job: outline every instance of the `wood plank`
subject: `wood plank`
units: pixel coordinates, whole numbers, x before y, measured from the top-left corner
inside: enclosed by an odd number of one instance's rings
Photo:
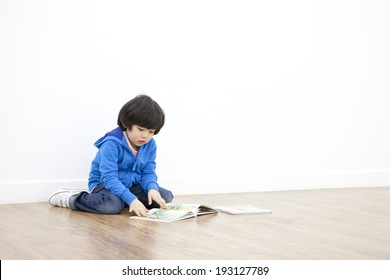
[[[167,259],[390,259],[390,188],[346,188],[344,189],[329,189],[247,193],[180,196],[174,198],[176,202],[197,202],[211,205],[236,204],[250,204],[272,209],[273,214],[236,216],[221,213],[167,224],[135,220],[130,220],[126,208],[121,215],[99,215],[50,206],[48,203],[40,203],[5,205],[0,205],[0,259]]]

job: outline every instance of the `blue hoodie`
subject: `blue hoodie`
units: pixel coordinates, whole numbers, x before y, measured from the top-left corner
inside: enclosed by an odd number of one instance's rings
[[[120,198],[129,205],[137,197],[129,191],[133,185],[140,184],[146,193],[151,189],[159,190],[159,186],[157,182],[157,177],[155,173],[156,144],[153,138],[147,143],[141,146],[136,157],[132,154],[122,130],[118,127],[96,141],[94,145],[99,149],[91,165],[91,170],[89,176],[89,181],[88,186],[90,190],[98,184],[103,184],[107,189]]]

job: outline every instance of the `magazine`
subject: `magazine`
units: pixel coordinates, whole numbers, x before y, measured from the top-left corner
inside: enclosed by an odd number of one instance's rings
[[[134,215],[129,217],[131,219],[135,219],[152,221],[163,222],[172,222],[190,218],[202,215],[213,214],[220,212],[217,209],[207,206],[199,204],[181,203],[168,203],[166,209],[154,208],[149,210],[147,216],[143,217]]]
[[[222,212],[234,215],[253,214],[268,214],[272,213],[272,210],[258,207],[250,205],[234,205],[230,206],[219,206],[213,207],[216,209]]]

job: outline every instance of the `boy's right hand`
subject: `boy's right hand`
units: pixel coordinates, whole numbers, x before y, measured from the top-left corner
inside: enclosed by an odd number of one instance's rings
[[[130,213],[133,212],[138,216],[146,216],[148,212],[147,208],[137,199],[135,199],[130,203],[129,207],[129,211]]]

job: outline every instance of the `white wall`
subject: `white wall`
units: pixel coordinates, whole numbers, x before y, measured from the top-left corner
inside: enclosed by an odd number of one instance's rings
[[[287,1],[204,0],[193,1],[98,1],[94,0],[56,1],[0,0],[0,181],[1,203],[44,201],[52,191],[62,186],[73,187],[86,186],[90,163],[96,151],[92,142],[115,127],[117,114],[122,105],[139,93],[150,94],[166,110],[166,125],[155,138],[158,144],[158,172],[161,184],[179,194],[337,187],[390,186],[390,66],[389,0]]]

